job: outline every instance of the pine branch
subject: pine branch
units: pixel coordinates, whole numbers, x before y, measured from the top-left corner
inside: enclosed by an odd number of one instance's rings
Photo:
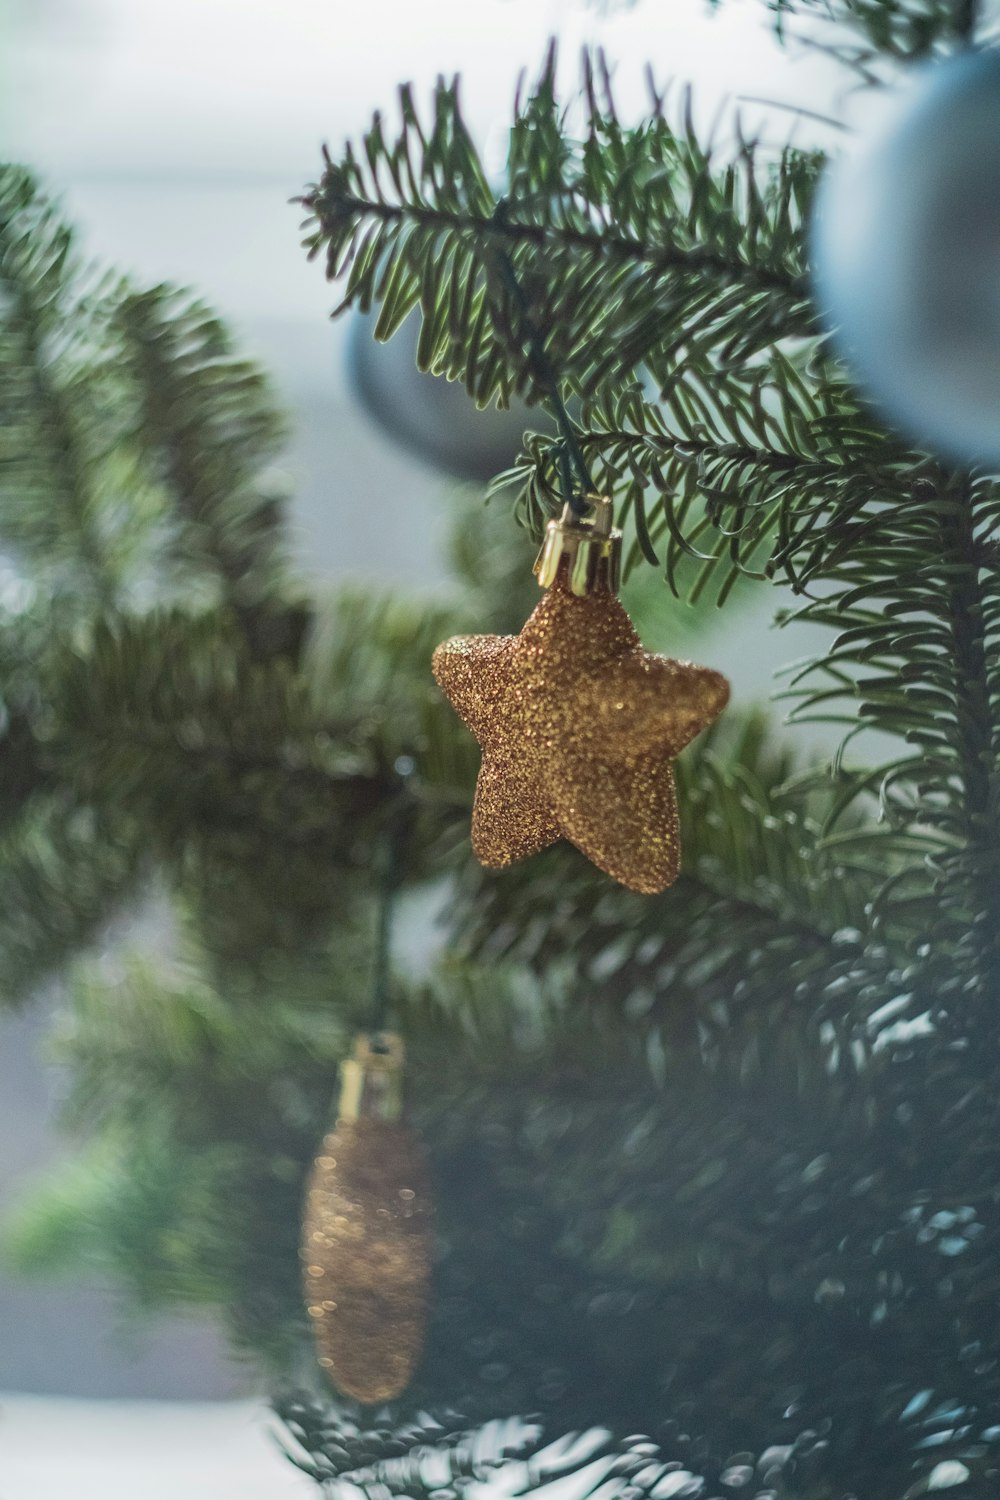
[[[878,810],[912,854],[913,866],[905,882],[893,885],[881,919],[915,945],[933,935],[976,989],[993,985],[994,950],[957,959],[970,921],[985,935],[997,921],[995,747],[990,739],[995,687],[987,659],[997,575],[991,559],[998,514],[997,487],[988,476],[969,484],[888,440],[869,420],[833,367],[819,378],[776,351],[767,366],[710,379],[687,368],[663,403],[650,403],[635,389],[588,404],[579,436],[600,488],[621,496],[623,517],[635,528],[633,555],[660,561],[675,591],[686,583],[695,598],[712,586],[721,604],[742,571],[786,581],[808,602],[778,618],[821,624],[838,632],[832,648],[797,672],[791,687],[796,719],[840,722],[850,738],[864,725],[905,741],[906,749],[870,772],[846,775],[830,814],[829,835],[853,799],[878,796]],[[519,504],[533,526],[552,510],[555,486],[552,458],[543,438],[527,435],[527,463],[497,483],[520,483]],[[942,875],[932,881],[922,860],[932,856]]]
[[[949,53],[973,41],[979,22],[979,0],[856,0],[768,0],[780,39],[787,37],[789,18],[820,22],[819,27],[794,36],[831,54],[868,81],[884,82],[887,62],[911,64]]]
[[[281,509],[264,470],[284,440],[284,424],[274,410],[264,378],[254,364],[234,354],[230,334],[203,304],[176,290],[162,287],[118,297],[109,312],[112,332],[120,338],[124,364],[135,385],[135,440],[141,444],[143,459],[165,491],[177,526],[171,547],[180,562],[207,566],[219,576],[225,599],[239,610],[278,594],[283,582]]]
[[[890,831],[854,823],[851,838],[832,839],[826,832],[831,805],[843,796],[843,787],[793,777],[790,760],[774,753],[754,720],[738,733],[712,737],[678,763],[684,845],[684,874],[664,898],[638,898],[608,886],[574,851],[559,847],[527,867],[498,875],[465,874],[450,918],[457,948],[479,963],[522,962],[539,974],[565,974],[572,990],[590,998],[575,1003],[638,1018],[650,1029],[647,1047],[695,1052],[703,1062],[741,1074],[789,1059],[804,1088],[821,1075],[828,1087],[832,1069],[862,1067],[878,1035],[868,1029],[871,1012],[900,993],[893,953],[901,938],[899,917],[877,893],[892,889],[914,851]],[[916,1014],[928,1005],[926,989],[914,978],[906,1014]],[[789,996],[785,975],[795,971],[796,997]],[[845,992],[860,998],[845,1006]]]
[[[476,767],[474,746],[435,688],[427,666],[433,645],[455,628],[449,612],[363,594],[343,596],[318,617],[306,662],[295,663],[282,656],[261,660],[247,644],[228,611],[154,613],[138,619],[107,616],[84,653],[78,649],[55,662],[47,680],[46,772],[98,809],[113,809],[139,831],[144,845],[199,906],[216,955],[247,955],[299,945],[304,952],[336,913],[343,921],[366,892],[358,873],[371,875],[388,803],[399,792],[395,763],[408,756],[419,768],[413,810],[418,825],[405,871],[410,880],[438,867],[465,824]]]
[[[37,724],[46,712],[45,668],[52,655],[53,640],[64,626],[60,602],[38,594],[27,584],[7,577],[8,603],[14,607],[0,610],[0,835],[17,820],[31,796],[57,789],[38,739]]]
[[[706,586],[752,568],[792,582],[804,618],[838,626],[836,645],[795,684],[804,713],[860,717],[904,742],[891,766],[820,776],[766,747],[756,724],[718,737],[681,765],[687,870],[668,900],[643,902],[613,889],[566,849],[473,885],[463,832],[476,757],[429,685],[425,660],[451,613],[355,597],[320,619],[306,651],[255,652],[230,603],[245,585],[242,504],[256,505],[260,391],[253,378],[245,427],[209,379],[204,405],[175,428],[157,393],[187,369],[196,385],[216,357],[185,302],[129,301],[152,338],[131,373],[150,398],[107,472],[118,481],[148,426],[157,433],[156,474],[128,508],[159,598],[171,592],[152,533],[178,505],[207,528],[196,564],[186,529],[182,572],[202,586],[204,561],[226,589],[171,611],[68,612],[33,674],[18,643],[9,646],[16,726],[38,753],[15,763],[44,780],[25,818],[7,818],[0,879],[13,929],[29,910],[47,930],[23,946],[28,968],[62,923],[68,953],[94,929],[96,856],[143,848],[168,874],[192,972],[131,964],[79,986],[69,1047],[79,1111],[104,1144],[68,1201],[94,1225],[89,1251],[150,1306],[184,1299],[219,1311],[237,1339],[288,1369],[304,1348],[295,1241],[304,1174],[328,1116],[334,1069],[365,1006],[375,841],[403,754],[417,761],[427,792],[405,881],[412,892],[445,870],[454,922],[473,957],[417,982],[399,975],[393,997],[410,1045],[411,1116],[434,1158],[440,1246],[425,1363],[391,1423],[458,1393],[469,1421],[543,1407],[554,1424],[656,1429],[696,1488],[736,1488],[712,1453],[751,1454],[732,1466],[749,1486],[758,1453],[779,1443],[791,1457],[760,1483],[895,1497],[929,1485],[941,1454],[974,1468],[990,1494],[1000,1344],[975,1310],[994,1282],[997,1245],[995,1059],[988,1006],[996,989],[997,484],[954,476],[885,440],[820,347],[803,289],[802,218],[815,164],[791,158],[762,184],[746,162],[714,172],[706,149],[665,126],[660,104],[636,131],[623,130],[590,74],[587,124],[573,141],[544,87],[519,111],[501,216],[446,89],[427,139],[413,117],[394,146],[369,136],[365,165],[346,168],[346,198],[401,210],[341,225],[357,298],[380,299],[387,328],[414,297],[427,311],[422,359],[468,372],[491,397],[535,380],[526,325],[555,312],[544,354],[579,392],[586,453],[610,484],[625,477],[639,545],[660,550],[675,583],[693,562]],[[326,1411],[313,1425],[312,1467],[323,1483],[346,1471],[372,1492],[430,1490],[404,1437],[397,1471]],[[612,1469],[573,1474],[593,1495],[664,1493],[678,1471],[616,1448]],[[506,218],[544,233],[507,242],[529,317],[497,276],[492,246]],[[633,256],[579,242],[605,233],[680,255],[649,276]],[[550,455],[538,445],[529,482],[543,505]],[[230,491],[215,464],[230,442],[241,486]],[[726,262],[694,273],[683,257],[697,249]],[[58,1203],[34,1243],[58,1231]],[[783,284],[752,285],[741,264]]]
[[[100,281],[77,260],[72,236],[26,172],[5,167],[0,175],[0,285],[5,307],[0,342],[0,396],[6,427],[0,450],[0,530],[25,568],[59,568],[56,592],[62,610],[82,581],[103,607],[115,607],[136,587],[147,601],[152,588],[162,599],[180,586],[189,598],[197,571],[214,577],[259,655],[298,650],[306,623],[302,607],[286,599],[278,610],[271,602],[288,586],[283,574],[281,503],[264,467],[275,452],[283,431],[259,370],[234,354],[229,334],[205,308],[183,293],[162,287],[142,292],[111,276]]]
[[[95,633],[90,651],[61,662],[52,687],[56,721],[48,749],[49,764],[99,806],[119,806],[157,832],[161,854],[243,829],[248,838],[314,845],[340,837],[346,816],[377,805],[383,775],[377,747],[360,712],[343,719],[313,710],[307,682],[283,655],[259,661],[226,611],[155,613],[139,619],[106,616]]]
[[[4,313],[0,335],[0,412],[3,418],[0,445],[0,534],[7,544],[43,566],[59,568],[62,586],[85,577],[88,587],[106,601],[113,587],[117,567],[101,521],[106,497],[101,483],[102,421],[108,414],[100,384],[84,366],[90,320],[78,297],[81,274],[71,233],[25,171],[15,167],[0,167],[0,304]]]
[[[969,891],[968,917],[957,937],[960,948],[968,944],[977,1000],[992,1008],[1000,972],[1000,800],[1000,701],[997,678],[991,664],[1000,595],[996,568],[977,533],[978,510],[974,485],[967,479],[959,485],[953,506],[941,511],[940,528],[943,555],[948,561],[949,615],[953,646],[957,775],[960,783],[957,809],[960,820],[961,853],[945,862],[937,891],[946,905],[949,896],[942,888],[965,876]]]
[[[137,885],[146,866],[145,851],[135,829],[114,809],[98,811],[69,795],[64,787],[28,797],[16,818],[9,820],[0,837],[0,1004],[13,1005],[25,1001],[39,984],[58,971],[105,927]]]
[[[442,1412],[439,1421],[425,1413],[399,1433],[390,1434],[354,1422],[348,1414],[328,1405],[306,1391],[279,1396],[274,1408],[285,1429],[281,1442],[290,1461],[320,1484],[340,1488],[373,1500],[377,1497],[417,1495],[448,1485],[460,1494],[471,1485],[488,1485],[498,1493],[524,1495],[569,1480],[578,1499],[610,1495],[608,1480],[618,1489],[641,1475],[649,1486],[668,1472],[667,1464],[651,1462],[656,1446],[644,1443],[618,1452],[601,1430],[546,1442],[540,1422],[518,1418],[471,1430],[463,1426],[457,1413]],[[637,1497],[646,1491],[630,1486]]]
[[[963,1441],[941,1421],[904,1419],[916,1380],[940,1385],[972,1412],[987,1412],[997,1390],[992,1335],[982,1331],[975,1362],[963,1355],[968,1333],[939,1284],[948,1275],[987,1274],[997,1222],[991,1159],[973,1151],[943,1158],[928,1147],[969,1078],[935,1074],[923,1117],[902,1116],[902,1104],[929,1088],[924,1063],[902,1056],[854,1089],[804,1088],[798,1102],[749,1076],[740,1090],[668,1055],[663,1087],[651,1086],[647,1059],[634,1053],[626,1027],[602,1023],[598,1009],[557,1001],[550,981],[514,1005],[495,967],[479,976],[480,1010],[490,1029],[466,1033],[451,1013],[447,1047],[407,1004],[407,1030],[415,1042],[413,1118],[433,1151],[442,1244],[426,1360],[413,1390],[379,1420],[393,1437],[356,1443],[361,1414],[320,1403],[296,1428],[297,1455],[321,1477],[368,1483],[367,1465],[407,1453],[406,1424],[454,1395],[464,1416],[450,1430],[544,1405],[553,1431],[600,1421],[615,1434],[656,1426],[673,1462],[718,1487],[723,1453],[785,1445],[779,1468],[795,1491],[821,1463],[831,1483],[864,1495],[877,1479],[894,1496]],[[299,1339],[295,1204],[328,1101],[334,1028],[257,992],[274,1026],[242,1026],[239,1008],[198,986],[130,986],[109,1005],[104,984],[92,991],[69,1046],[83,1052],[96,1093],[87,1104],[109,1123],[105,1176],[88,1200],[69,1195],[104,1236],[92,1244],[150,1307],[178,1298],[222,1309],[233,1332],[288,1367]],[[797,1396],[786,1415],[761,1409],[758,1375],[763,1351],[770,1379]],[[967,1251],[959,1265],[936,1246],[946,1223]],[[950,1126],[964,1139],[983,1127],[978,1113]],[[539,1004],[557,1020],[541,1046]],[[425,1493],[420,1471],[408,1470],[406,1493]],[[831,1418],[827,1443],[815,1451],[817,1424]],[[837,1347],[838,1360],[815,1359],[827,1341]],[[945,1199],[962,1206],[963,1219],[942,1212]],[[537,1484],[545,1471],[528,1469],[523,1485]],[[389,1485],[392,1471],[378,1470],[370,1482]],[[938,1431],[932,1453],[920,1445]]]
[[[402,131],[390,144],[377,115],[358,155],[349,145],[302,200],[310,213],[306,243],[312,256],[325,253],[328,277],[347,281],[340,308],[381,306],[375,337],[389,338],[416,305],[422,310],[418,364],[463,381],[479,402],[507,402],[514,391],[541,400],[522,324],[524,311],[496,271],[496,249],[504,249],[534,328],[543,330],[545,359],[571,389],[590,395],[647,360],[652,367],[681,327],[689,344],[715,349],[736,338],[746,352],[772,341],[779,326],[785,333],[812,331],[804,269],[790,225],[799,221],[814,167],[806,159],[787,154],[774,172],[758,170],[753,147],[744,144],[735,161],[715,171],[710,150],[700,147],[688,122],[683,135],[670,129],[657,98],[651,116],[633,130],[619,124],[605,79],[602,104],[590,73],[584,137],[577,142],[563,135],[551,58],[533,94],[519,107],[511,135],[507,190],[499,199],[492,191],[461,116],[456,84],[437,86],[431,130],[424,132],[408,89],[401,92]]]
[[[498,219],[495,199],[489,213],[454,212],[417,202],[392,203],[371,198],[336,194],[333,160],[328,157],[328,174],[323,183],[300,201],[317,217],[316,235],[321,243],[341,228],[340,221],[373,220],[384,225],[411,223],[422,229],[446,230],[487,245],[492,242],[511,249],[526,245],[542,251],[556,243],[593,258],[636,263],[655,274],[680,269],[718,278],[723,284],[735,280],[757,289],[787,293],[796,289],[790,278],[702,248],[658,247],[648,241],[619,234],[584,230],[561,224],[553,226],[513,219],[507,199],[502,200],[505,211]],[[305,241],[311,250],[314,240]]]
[[[826,591],[796,612],[796,618],[833,626],[840,632],[831,650],[802,669],[792,687],[800,698],[796,716],[832,718],[853,729],[859,721],[904,739],[909,751],[880,768],[880,809],[891,825],[925,839],[929,863],[911,872],[910,889],[900,892],[910,926],[938,957],[942,994],[965,988],[964,1010],[995,985],[995,954],[987,935],[997,921],[997,754],[991,727],[997,713],[996,682],[990,663],[999,584],[989,551],[997,520],[996,490],[992,482],[930,473],[914,481],[909,502],[875,507],[854,519],[815,572],[828,581]],[[963,934],[975,930],[978,957],[967,951]],[[857,778],[859,793],[872,785],[872,778]]]
[[[722,603],[739,574],[786,578],[798,589],[808,582],[817,559],[813,534],[861,508],[869,497],[905,480],[892,474],[892,465],[904,469],[908,455],[887,453],[885,437],[875,434],[844,387],[817,388],[804,380],[801,355],[795,362],[775,352],[768,363],[738,371],[679,364],[658,403],[631,384],[584,405],[578,439],[592,466],[598,488],[619,500],[618,522],[634,531],[633,556],[661,566],[674,592],[679,592],[689,559],[699,561],[695,598],[713,582]],[[494,491],[517,485],[517,507],[531,530],[538,531],[556,503],[556,464],[550,443],[540,434],[526,433],[523,462],[494,481]]]
[[[954,537],[943,560],[937,514],[952,482],[924,457],[890,443],[860,406],[837,367],[813,345],[793,351],[791,335],[816,332],[793,303],[803,266],[803,219],[815,164],[783,157],[768,190],[758,187],[750,151],[722,178],[712,176],[709,151],[666,129],[661,108],[635,132],[621,129],[609,100],[598,106],[593,75],[586,77],[588,139],[574,143],[556,113],[551,67],[516,119],[500,227],[482,170],[461,119],[455,87],[438,89],[432,134],[425,136],[406,95],[403,133],[390,147],[378,121],[365,142],[364,166],[350,151],[308,200],[318,219],[310,248],[328,248],[330,272],[347,276],[346,304],[383,302],[382,337],[419,301],[424,318],[423,362],[457,377],[474,371],[481,350],[487,377],[477,394],[503,396],[530,379],[515,315],[490,280],[489,237],[501,232],[529,301],[533,325],[551,330],[545,357],[587,401],[579,440],[599,488],[613,490],[623,477],[638,550],[654,561],[661,545],[674,584],[682,558],[699,557],[698,590],[718,576],[723,600],[741,568],[787,578],[797,592],[815,596],[796,615],[842,629],[835,651],[799,683],[801,716],[836,716],[850,700],[849,729],[858,719],[906,740],[916,752],[883,766],[878,795],[899,847],[930,848],[952,873],[978,869],[949,892],[934,928],[951,951],[962,926],[996,886],[984,839],[968,846],[967,787],[982,820],[984,745],[967,731],[969,691],[981,706],[989,692],[982,650],[939,656],[938,633],[956,628],[950,569],[968,566]],[[676,226],[698,224],[698,253],[722,258],[734,280],[717,279],[718,259],[695,290],[664,271],[637,287],[627,267],[636,245],[656,240],[657,253],[689,252]],[[555,458],[550,441],[529,438],[521,506],[535,527],[553,506]],[[900,932],[925,920],[942,889],[915,870],[892,886],[894,905],[882,918]],[[757,303],[739,278],[737,262],[786,279],[786,298]],[[660,392],[660,404],[611,391],[642,362]],[[906,626],[908,679],[892,681],[896,658],[880,629],[886,619]],[[974,540],[982,548],[992,533],[990,487],[980,482]],[[857,797],[872,790],[873,776],[847,778]],[[545,273],[531,256],[543,242],[549,253]],[[831,817],[842,819],[851,799],[841,796]],[[649,493],[658,493],[657,514],[648,514]],[[595,238],[608,246],[597,264]]]

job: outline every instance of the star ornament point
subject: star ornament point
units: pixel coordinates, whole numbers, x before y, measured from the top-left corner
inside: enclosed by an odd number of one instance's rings
[[[683,747],[716,718],[729,699],[729,684],[719,672],[645,652],[618,597],[605,590],[579,597],[557,584],[546,594],[518,636],[463,636],[438,646],[432,664],[436,681],[480,744],[482,760],[473,809],[472,844],[478,860],[489,868],[504,868],[565,838],[614,880],[638,892],[653,894],[674,883],[680,869],[680,837],[672,761]]]

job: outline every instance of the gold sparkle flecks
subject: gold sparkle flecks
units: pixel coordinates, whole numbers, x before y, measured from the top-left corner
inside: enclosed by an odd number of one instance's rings
[[[309,1183],[302,1235],[305,1292],[321,1365],[342,1393],[372,1405],[396,1397],[409,1383],[422,1350],[429,1295],[432,1202],[426,1162],[415,1134],[402,1123],[365,1118],[349,1122],[341,1120],[324,1142]]]
[[[473,812],[472,843],[479,861],[497,869],[538,852],[564,836],[606,873],[629,889],[653,894],[672,884],[679,872],[680,843],[672,758],[719,714],[729,698],[729,683],[718,672],[645,652],[620,601],[605,588],[578,598],[557,580],[516,637],[480,636],[454,638],[437,647],[432,666],[438,683],[480,744],[483,754]]]

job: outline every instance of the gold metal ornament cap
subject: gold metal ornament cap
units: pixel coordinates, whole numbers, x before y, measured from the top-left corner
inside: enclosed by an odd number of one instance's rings
[[[362,1033],[356,1037],[353,1055],[341,1064],[341,1084],[337,1122],[355,1122],[361,1119],[376,1119],[385,1122],[398,1122],[402,1113],[402,1078],[405,1052],[401,1037],[391,1031],[373,1034]]]
[[[559,519],[550,521],[534,568],[540,587],[549,589],[560,577],[573,596],[584,597],[597,592],[617,594],[620,582],[622,533],[613,528],[613,505],[608,497],[592,495],[585,498],[594,511],[591,517],[578,517],[567,503]]]

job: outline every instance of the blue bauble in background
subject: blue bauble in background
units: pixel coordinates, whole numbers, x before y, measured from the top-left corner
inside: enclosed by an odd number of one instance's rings
[[[414,311],[390,341],[381,344],[374,339],[375,316],[354,314],[347,350],[348,379],[360,404],[381,430],[406,449],[446,475],[483,484],[516,461],[525,429],[548,431],[552,424],[542,407],[530,407],[516,397],[509,409],[478,409],[462,384],[418,370],[416,360],[420,316]]]
[[[1000,51],[962,53],[919,70],[898,95],[871,136],[829,168],[819,190],[812,229],[814,275],[819,306],[835,330],[836,343],[870,397],[899,429],[950,461],[1000,463]]]

